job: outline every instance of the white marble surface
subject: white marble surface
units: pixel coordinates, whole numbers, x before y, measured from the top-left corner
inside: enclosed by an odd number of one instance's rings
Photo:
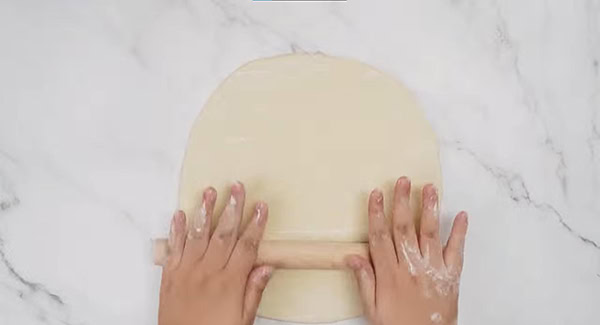
[[[460,324],[596,324],[600,322],[600,160],[600,1],[485,0],[391,1],[350,0],[344,3],[275,3],[244,0],[143,0],[69,1],[0,0],[0,324],[155,324],[160,271],[149,263],[150,238],[166,235],[168,220],[175,205],[179,169],[191,123],[218,82],[246,60],[288,52],[315,51],[355,58],[376,66],[401,80],[417,94],[441,141],[445,190],[443,223],[446,233],[451,215],[462,208],[472,213],[460,302]],[[342,324],[363,324],[359,319]],[[274,324],[260,319],[257,324]]]

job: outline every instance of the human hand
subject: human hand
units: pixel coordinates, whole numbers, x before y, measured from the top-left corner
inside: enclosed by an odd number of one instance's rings
[[[212,187],[203,192],[202,207],[191,216],[190,229],[186,231],[186,217],[182,211],[177,211],[173,218],[168,243],[170,253],[162,274],[158,321],[158,325],[204,325],[208,324],[231,325],[249,325],[253,323],[263,291],[273,270],[270,266],[253,267],[257,254],[257,249],[267,221],[268,209],[265,203],[258,203],[243,233],[238,239],[238,230],[244,209],[245,191],[243,185],[238,182],[231,187],[230,198],[219,219],[218,225],[211,236],[211,222],[217,194]]]
[[[348,256],[347,263],[357,278],[365,315],[371,325],[423,325],[427,324],[444,325],[457,324],[459,280],[463,264],[463,251],[468,222],[466,212],[460,212],[455,218],[450,237],[446,246],[442,248],[439,236],[438,201],[437,191],[433,185],[427,185],[423,188],[422,201],[422,216],[418,235],[409,205],[410,189],[410,180],[404,176],[395,183],[391,223],[384,217],[383,196],[379,190],[374,190],[369,197],[368,211],[369,219],[369,247],[372,263],[359,256]]]

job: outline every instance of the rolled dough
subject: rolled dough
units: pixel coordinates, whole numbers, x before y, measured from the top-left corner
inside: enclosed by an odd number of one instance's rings
[[[441,176],[436,138],[423,113],[408,90],[395,80],[370,66],[351,60],[319,55],[290,55],[252,61],[233,72],[213,93],[192,128],[181,174],[180,193],[180,207],[189,215],[196,208],[203,189],[211,184],[221,193],[217,206],[223,206],[228,186],[235,180],[243,181],[247,190],[246,216],[258,199],[269,203],[270,214],[264,239],[342,241],[367,241],[366,201],[371,188],[380,187],[389,198],[396,177],[408,175],[413,183],[413,207],[417,207],[422,185],[429,182],[441,186]],[[359,316],[361,312],[360,301],[352,275],[346,271],[306,270],[280,270],[275,272],[263,296],[258,314],[263,317],[296,322],[328,322]],[[389,211],[389,199],[385,205]]]

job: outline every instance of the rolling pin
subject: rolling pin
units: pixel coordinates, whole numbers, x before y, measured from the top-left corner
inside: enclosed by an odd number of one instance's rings
[[[368,259],[369,257],[368,243],[343,242],[301,241],[294,241],[276,240],[270,241],[269,240],[259,242],[258,255],[255,265],[270,265],[276,268],[287,269],[340,269],[347,268],[345,261],[346,256],[351,255],[358,255]],[[155,239],[153,247],[154,263],[157,265],[164,265],[168,255],[168,247],[166,239]]]

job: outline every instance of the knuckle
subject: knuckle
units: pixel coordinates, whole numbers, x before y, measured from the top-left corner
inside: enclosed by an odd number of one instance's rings
[[[398,222],[394,224],[394,232],[396,232],[398,234],[404,235],[409,233],[410,227],[408,223],[404,222]]]
[[[173,291],[179,291],[183,289],[181,288],[185,288],[192,282],[193,278],[188,274],[183,273],[179,271],[177,275],[175,275],[169,276],[164,283],[161,283],[161,285],[164,285],[166,290]]]
[[[396,216],[407,219],[412,217],[412,214],[407,202],[401,202],[394,207],[393,212],[394,216]]]
[[[452,265],[448,266],[447,270],[449,275],[452,279],[458,280],[459,279],[462,272],[462,265],[458,264],[456,265]]]
[[[206,286],[210,287],[212,290],[210,291],[217,292],[228,292],[231,285],[229,281],[224,281],[226,280],[222,277],[211,277],[210,280],[206,281]]]
[[[168,272],[169,274],[173,273],[177,270],[179,269],[181,259],[176,259],[176,257],[175,256],[171,256],[167,261],[165,266],[164,267],[164,272]]]
[[[239,243],[240,243],[242,249],[247,252],[253,252],[257,250],[258,246],[258,240],[254,238],[247,237],[245,238],[240,239]]]
[[[424,232],[423,235],[426,239],[434,240],[436,237],[436,232],[431,230],[428,230]]]
[[[223,231],[217,234],[217,237],[219,241],[228,241],[232,239],[233,235],[233,230],[226,230],[228,231]]]
[[[373,231],[372,231],[370,235],[370,240],[376,241],[377,242],[381,242],[389,239],[389,232],[383,229],[378,229]]]

